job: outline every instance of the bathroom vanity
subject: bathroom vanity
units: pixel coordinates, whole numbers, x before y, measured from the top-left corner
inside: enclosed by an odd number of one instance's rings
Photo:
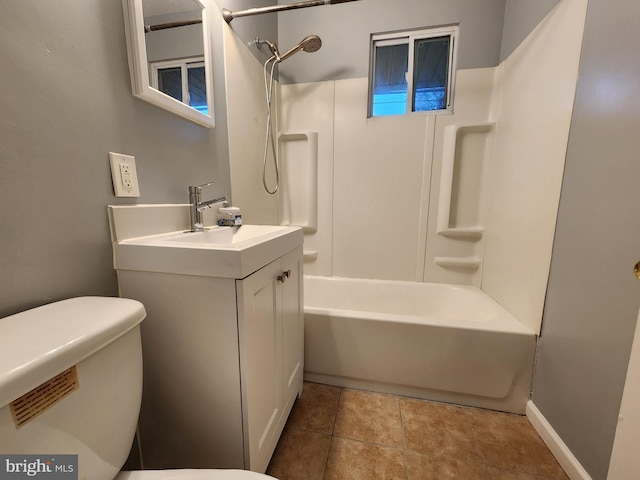
[[[126,218],[138,214],[141,207],[109,207],[115,265],[121,296],[140,300],[149,314],[142,325],[144,368],[143,400],[139,426],[140,447],[145,468],[244,468],[259,472],[265,471],[294,402],[302,390],[303,359],[302,232],[300,228],[272,226],[213,227],[205,232],[185,233],[179,228],[171,232],[142,235],[159,229],[167,232],[167,225],[147,230]]]

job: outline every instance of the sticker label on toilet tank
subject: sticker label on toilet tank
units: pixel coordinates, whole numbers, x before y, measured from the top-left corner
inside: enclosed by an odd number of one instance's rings
[[[64,480],[78,480],[78,455],[0,455],[0,480],[35,479]]]

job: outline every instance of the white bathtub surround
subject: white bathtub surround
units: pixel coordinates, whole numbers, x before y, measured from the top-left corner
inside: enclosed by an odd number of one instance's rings
[[[526,407],[526,415],[528,419],[567,474],[571,480],[592,480],[591,476],[586,471],[561,438],[555,431],[551,425],[532,401],[528,401]]]
[[[365,78],[281,86],[279,126],[281,132],[318,132],[318,230],[305,236],[305,249],[318,252],[317,260],[305,265],[307,273],[318,275],[340,275],[354,277],[405,280],[434,281],[480,285],[479,271],[466,272],[433,266],[433,257],[447,255],[452,252],[459,256],[481,256],[483,242],[478,242],[467,249],[463,243],[442,238],[440,242],[453,244],[453,251],[435,242],[428,252],[429,259],[425,261],[425,251],[430,242],[437,241],[428,233],[430,218],[434,220],[438,202],[433,200],[434,183],[439,183],[439,163],[432,165],[435,148],[436,157],[441,148],[436,131],[437,125],[445,126],[454,123],[474,124],[488,122],[495,68],[460,70],[457,76],[456,115],[438,117],[422,115],[366,119],[367,82]],[[462,199],[456,198],[456,205],[471,205],[477,211],[476,190]],[[476,157],[469,159],[465,171],[469,178],[477,172]],[[392,256],[387,248],[391,243],[399,247]],[[456,211],[464,219],[476,214]],[[485,162],[479,162],[481,171]]]
[[[398,116],[367,119],[367,78],[336,81],[335,87],[333,253],[333,275],[340,276],[402,280],[414,280],[416,275],[416,255],[418,251],[419,225],[417,221],[420,217],[427,132],[431,127],[435,117],[423,116]]]
[[[491,102],[495,80],[495,67],[460,71],[457,78],[455,115],[439,115],[436,119],[433,141],[433,165],[430,174],[430,190],[424,206],[425,218],[421,219],[425,233],[425,255],[422,264],[422,281],[481,286],[488,197],[488,177],[495,137],[495,116],[491,111]]]
[[[539,331],[550,260],[552,242],[577,75],[586,1],[582,0],[563,0],[500,67],[458,71],[454,115],[366,118],[367,78],[281,86],[278,124],[281,132],[318,132],[318,205],[333,209],[333,215],[319,212],[317,232],[307,236],[305,248],[318,252],[317,261],[305,264],[309,274],[476,285],[482,288],[535,332]],[[457,128],[449,222],[454,231],[438,233],[438,212],[441,208],[442,161],[446,148],[445,131]]]
[[[428,132],[433,130],[433,121],[424,116],[366,119],[367,79],[360,78],[336,81],[282,86],[280,129],[285,132],[306,130],[318,132],[318,206],[325,209],[318,212],[318,231],[305,237],[305,249],[318,251],[317,261],[305,265],[307,273],[325,275],[342,275],[409,280],[415,279],[417,270],[416,259],[420,251],[424,252],[424,246],[420,247],[418,219],[422,208],[423,170],[430,171],[431,149],[426,143]],[[401,240],[394,255],[389,255],[388,246],[395,240]],[[379,224],[384,221],[394,223],[395,229],[381,229]],[[397,234],[399,229],[404,233],[400,239]],[[374,256],[377,262],[369,261]],[[283,189],[291,188],[284,184]]]
[[[317,382],[506,411],[523,414],[529,397],[536,335],[478,289],[471,286],[457,286],[413,282],[370,280],[333,277],[305,276],[305,379]]]
[[[316,82],[318,83],[293,84],[280,87],[281,93],[279,108],[279,131],[285,134],[289,132],[312,132],[316,134],[315,143],[317,154],[316,184],[318,196],[316,200],[317,206],[317,231],[306,230],[305,235],[305,270],[308,274],[331,275],[333,270],[332,240],[333,236],[334,172],[334,122],[335,82]],[[296,179],[288,178],[283,183],[283,193],[291,188],[291,184]],[[282,207],[279,213],[281,223],[285,218]],[[293,146],[290,142],[289,147]]]
[[[490,174],[488,216],[482,282],[482,288],[527,326],[538,333],[540,328],[548,277],[565,158],[578,74],[578,69],[587,4],[587,0],[562,0],[525,40],[498,68],[496,83],[497,136]]]
[[[278,147],[280,175],[282,189],[278,195],[278,202],[280,225],[301,226],[306,234],[316,233],[317,229],[318,195],[318,132],[288,132],[278,134]]]

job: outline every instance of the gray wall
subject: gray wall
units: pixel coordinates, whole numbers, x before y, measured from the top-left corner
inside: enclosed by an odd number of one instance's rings
[[[310,8],[279,13],[278,38],[283,51],[298,43],[305,36],[313,33],[320,35],[323,41],[323,49],[311,55],[300,53],[280,66],[280,80],[282,84],[367,77],[369,67],[370,34],[397,30],[460,23],[460,32],[458,60],[458,69],[494,66],[498,64],[500,52],[505,0],[394,0],[362,0],[356,2]]]
[[[259,60],[263,62],[270,56],[268,48],[264,48],[260,51],[254,44],[255,38],[265,39],[273,42],[277,42],[278,36],[278,14],[274,13],[242,17],[232,20],[229,26]],[[233,12],[247,9],[271,6],[277,4],[276,0],[215,0],[222,8],[226,8]]]
[[[143,203],[187,203],[187,185],[218,180],[217,193],[228,194],[230,188],[220,24],[216,21],[214,35],[216,128],[211,130],[197,126],[132,96],[124,33],[122,6],[120,0],[59,0],[54,2],[37,0],[3,0],[0,18],[0,232],[0,316],[63,298],[80,295],[117,295],[117,281],[113,270],[106,208],[108,204]],[[108,158],[109,151],[135,155],[141,191],[140,199],[117,199],[113,194]]]
[[[190,25],[177,28],[154,31],[145,34],[145,38],[147,58],[148,62],[164,61],[182,58],[203,56],[204,52],[204,45],[201,25]]]
[[[507,58],[558,2],[560,0],[506,0],[504,19],[504,27],[502,35],[500,62]]]
[[[637,185],[640,177],[640,90],[637,85],[640,74],[640,32],[636,24],[640,14],[640,4],[634,0],[590,0],[580,70],[580,76],[571,129],[537,366],[534,378],[533,401],[590,474],[594,480],[602,480],[606,478],[640,299],[640,285],[631,268],[640,258],[640,190]]]
[[[300,54],[280,65],[280,80],[282,84],[367,77],[368,71],[370,34],[374,33],[459,23],[461,27],[458,68],[478,68],[495,66],[510,54],[559,0],[397,0],[392,3],[387,0],[361,0],[356,2],[288,11],[277,14],[268,14],[234,19],[229,25],[262,64],[271,55],[267,49],[258,50],[252,43],[256,36],[277,42],[282,53],[296,44],[304,37],[312,33],[320,35],[323,41],[322,49],[312,55]],[[218,0],[221,6],[233,11],[276,4],[271,0]],[[279,4],[294,3],[289,0],[279,0]]]

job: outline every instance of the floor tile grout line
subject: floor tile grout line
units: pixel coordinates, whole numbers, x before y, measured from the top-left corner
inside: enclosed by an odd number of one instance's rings
[[[339,394],[336,409],[334,415],[332,427],[331,432],[332,437],[335,433],[336,424],[338,415],[340,409],[340,405],[342,400],[342,396],[345,389],[346,388],[342,387],[341,386]]]
[[[405,476],[407,480],[410,480],[409,473],[407,457],[407,451],[405,439],[404,422],[402,412],[402,398],[398,397],[398,411],[399,415],[402,444],[403,455],[405,471]]]
[[[322,480],[326,480],[325,479],[327,473],[327,469],[329,461],[330,455],[331,457],[331,452],[335,436],[334,438],[333,434],[330,438],[329,446],[324,464],[324,466],[322,474]]]
[[[362,440],[361,439],[332,435],[331,438],[329,450],[326,461],[325,466],[325,472],[323,475],[323,480],[326,473],[326,468],[328,464],[329,457],[331,456],[331,448],[335,441],[344,440],[352,442],[356,442],[363,445],[370,445],[395,450],[402,453],[404,460],[405,474],[405,478],[408,480],[408,468],[406,462],[406,454],[407,450],[400,447],[396,447],[384,444]]]
[[[470,430],[471,434],[471,438],[475,449],[481,459],[487,473],[492,477],[489,471],[489,466],[483,451],[480,446],[477,436],[476,430],[471,419],[471,411],[466,408],[463,408],[464,415]]]
[[[398,397],[398,409],[400,422],[400,426],[402,442],[402,448],[406,450],[405,434],[404,429],[404,421],[402,411],[402,398]]]
[[[331,429],[329,447],[325,461],[322,476],[322,480],[325,480],[327,473],[327,469],[335,437],[335,429],[339,410],[343,392],[344,392],[344,387],[340,387],[338,398],[338,400],[335,411],[333,416],[333,420]]]
[[[363,439],[345,436],[335,435],[331,435],[332,439],[334,438],[342,440],[354,441],[363,444],[371,445],[402,451],[406,451],[406,449],[402,447],[390,445],[373,441],[361,440]]]
[[[285,424],[285,428],[292,429],[294,429],[308,432],[315,433],[327,436],[335,436],[330,432],[324,431],[302,426],[286,425]]]

